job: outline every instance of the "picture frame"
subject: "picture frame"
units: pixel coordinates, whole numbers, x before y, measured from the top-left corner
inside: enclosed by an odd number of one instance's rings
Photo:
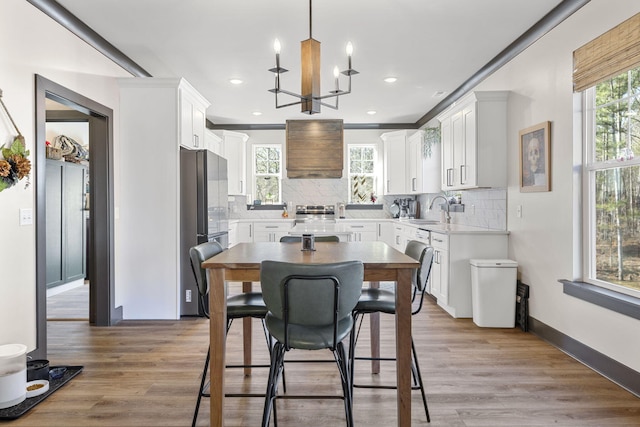
[[[519,132],[519,140],[520,164],[519,171],[521,192],[541,192],[550,191],[551,174],[550,153],[550,131],[551,125],[550,121],[547,121],[524,129]]]

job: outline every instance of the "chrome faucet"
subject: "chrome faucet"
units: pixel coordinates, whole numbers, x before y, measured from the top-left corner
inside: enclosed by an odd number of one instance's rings
[[[450,212],[450,207],[448,199],[445,196],[441,195],[436,195],[431,201],[429,208],[431,210],[436,199],[440,198],[444,200],[446,205],[446,223],[449,224],[451,219]]]

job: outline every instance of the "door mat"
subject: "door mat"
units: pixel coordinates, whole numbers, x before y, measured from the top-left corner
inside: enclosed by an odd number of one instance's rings
[[[48,391],[40,395],[30,398],[25,399],[23,402],[5,409],[0,409],[0,420],[10,420],[18,418],[27,412],[61,387],[81,372],[84,366],[52,366],[50,369],[58,367],[63,367],[67,369],[61,378],[55,379],[50,379]]]

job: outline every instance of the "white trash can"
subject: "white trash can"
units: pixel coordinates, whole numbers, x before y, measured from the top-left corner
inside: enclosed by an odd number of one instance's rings
[[[484,327],[511,328],[515,327],[515,319],[517,276],[517,261],[503,259],[471,259],[472,309],[474,322],[477,326]]]

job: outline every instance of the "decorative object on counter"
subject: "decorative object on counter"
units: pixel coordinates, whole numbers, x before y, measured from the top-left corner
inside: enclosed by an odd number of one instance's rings
[[[280,67],[280,55],[281,45],[277,38],[274,43],[274,49],[276,57],[276,67],[268,70],[275,74],[275,88],[268,90],[275,94],[276,108],[291,106],[301,104],[301,112],[309,114],[319,113],[322,105],[337,110],[339,96],[351,93],[351,76],[359,73],[352,68],[352,59],[353,47],[351,42],[347,42],[346,51],[348,59],[348,68],[341,73],[336,65],[333,71],[335,82],[335,88],[326,95],[320,96],[320,56],[320,42],[312,38],[312,0],[309,0],[309,38],[301,42],[301,74],[302,78],[300,95],[280,88],[280,76],[289,70]],[[279,92],[301,100],[284,104],[278,104],[278,96]],[[348,88],[345,92],[339,88],[339,77],[340,73],[348,77]],[[322,101],[329,98],[335,98],[335,105],[329,104]]]
[[[424,128],[424,137],[422,146],[423,150],[422,150],[424,158],[431,158],[432,154],[432,147],[436,144],[441,143],[440,132],[440,128],[439,127],[435,128]]]
[[[283,207],[283,211],[281,215],[282,215],[283,218],[288,218],[289,216],[288,211],[288,207],[287,209],[286,203]]]
[[[520,192],[541,192],[550,191],[550,122],[547,121],[522,130],[519,133],[520,161]]]
[[[303,234],[302,237],[302,251],[315,251],[315,236],[312,234]]]
[[[345,217],[345,203],[341,202],[339,202],[338,205],[338,214],[340,219],[344,219]]]
[[[30,185],[29,176],[31,168],[31,164],[28,159],[29,151],[25,149],[25,141],[24,137],[19,130],[2,99],[2,90],[0,90],[0,104],[3,110],[18,134],[10,145],[5,148],[5,144],[1,146],[3,159],[0,159],[0,192],[15,185],[22,179],[26,177],[25,189]]]

